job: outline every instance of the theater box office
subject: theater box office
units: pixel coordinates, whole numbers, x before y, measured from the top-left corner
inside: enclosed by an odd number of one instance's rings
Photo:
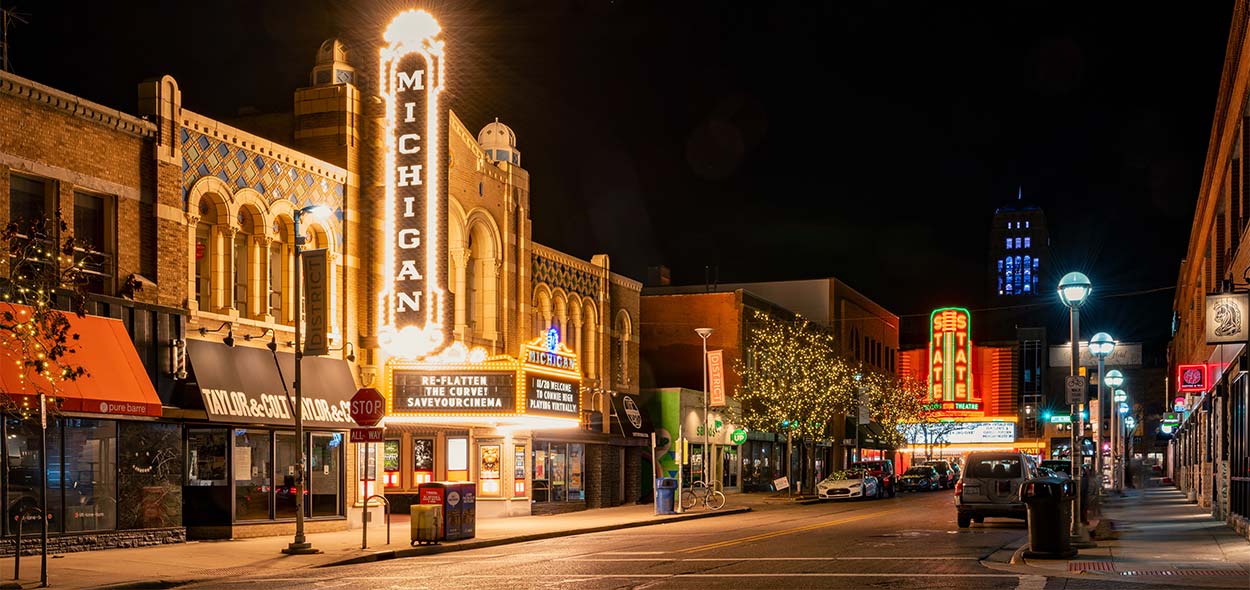
[[[180,426],[157,422],[163,407],[123,324],[116,319],[68,314],[69,333],[77,335],[71,362],[88,372],[77,380],[59,382],[54,386],[17,363],[22,358],[6,347],[0,347],[0,391],[4,392],[6,414],[2,424],[4,502],[0,504],[0,518],[6,540],[0,543],[2,554],[13,554],[13,539],[20,525],[26,535],[38,533],[43,473],[47,473],[47,507],[51,550],[59,552],[180,541],[186,538],[182,526]],[[38,392],[51,393],[47,424],[47,470],[42,470]],[[22,307],[5,305],[7,312],[25,313]]]
[[[477,509],[479,517],[531,515],[531,501],[548,500],[557,479],[562,497],[581,497],[585,445],[539,441],[542,432],[568,433],[577,437],[581,411],[581,381],[576,357],[565,345],[549,338],[527,343],[521,360],[504,354],[487,358],[479,349],[470,354],[460,343],[454,344],[444,353],[423,361],[390,360],[386,366],[384,393],[388,399],[386,425],[387,440],[383,445],[383,474],[385,494],[397,513],[415,501],[419,484],[429,481],[474,481],[477,485]]]
[[[186,423],[185,523],[190,538],[235,538],[279,534],[294,526],[300,451],[307,453],[308,465],[304,507],[309,532],[346,528],[345,503],[347,430],[355,424],[349,416],[349,400],[357,389],[345,360],[307,356],[302,360],[304,441],[296,441],[294,430],[293,393],[285,386],[294,376],[294,354],[192,339],[187,345],[190,374],[178,396]]]

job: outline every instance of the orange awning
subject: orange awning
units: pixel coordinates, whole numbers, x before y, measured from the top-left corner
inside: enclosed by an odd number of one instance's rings
[[[61,411],[160,417],[162,413],[162,405],[123,324],[118,320],[95,316],[78,317],[72,313],[65,313],[70,325],[71,345],[76,351],[63,357],[66,364],[84,367],[87,374],[72,381],[58,381],[54,389],[45,378],[20,364],[21,356],[13,349],[0,345],[0,391],[20,406],[37,408],[37,397],[40,390],[59,400]],[[28,308],[11,304],[0,304],[0,313],[10,310],[18,314],[29,313]]]

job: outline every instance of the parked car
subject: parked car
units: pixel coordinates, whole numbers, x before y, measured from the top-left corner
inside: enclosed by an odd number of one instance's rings
[[[952,488],[958,479],[958,475],[950,462],[946,460],[927,460],[920,465],[932,467],[936,472],[939,478],[939,488]]]
[[[943,487],[941,476],[934,467],[926,465],[909,467],[898,479],[899,491],[929,491],[941,489]]]
[[[894,497],[896,494],[896,477],[893,463],[890,459],[882,460],[861,461],[852,463],[851,469],[861,469],[866,471],[871,475],[879,480],[885,493],[889,497]]]
[[[883,489],[878,479],[865,470],[861,469],[853,469],[833,473],[817,484],[818,497],[824,499],[863,498],[878,498],[883,497]]]
[[[986,517],[1001,517],[1027,520],[1027,510],[1020,496],[1024,481],[1037,476],[1037,466],[1031,456],[1018,452],[971,452],[965,461],[964,472],[955,489],[958,527],[967,528],[973,522],[982,523]]]
[[[1055,472],[1059,477],[1071,479],[1071,465],[1070,461],[1064,460],[1043,460],[1040,464],[1041,467],[1047,468]]]

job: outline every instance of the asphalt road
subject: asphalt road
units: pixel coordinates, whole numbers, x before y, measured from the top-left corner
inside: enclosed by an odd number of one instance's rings
[[[697,588],[701,590],[761,588],[856,588],[992,590],[1096,590],[1125,587],[1124,583],[1020,575],[984,567],[978,561],[1028,533],[1023,522],[994,518],[965,530],[957,529],[950,491],[900,495],[893,499],[794,506],[768,506],[750,513],[420,557],[302,571],[297,575],[237,577],[189,586],[197,589],[218,588],[327,589],[331,588],[408,589],[627,588]]]

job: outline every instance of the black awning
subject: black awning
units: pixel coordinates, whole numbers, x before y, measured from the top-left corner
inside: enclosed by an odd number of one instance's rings
[[[611,399],[610,429],[613,434],[629,439],[649,440],[651,435],[654,431],[649,415],[643,409],[639,394],[612,392]]]
[[[189,392],[198,392],[196,401],[201,403],[210,421],[240,424],[259,424],[279,426],[294,426],[294,375],[295,359],[294,354],[244,346],[232,347],[209,341],[187,340],[188,363],[190,368]],[[303,422],[306,427],[346,429],[355,425],[349,415],[350,400],[357,389],[347,362],[340,359],[304,357],[301,368],[303,409]]]
[[[875,421],[859,426],[858,430],[860,439],[861,447],[865,448],[883,450],[892,450],[894,447],[885,441],[885,433],[883,427]]]

